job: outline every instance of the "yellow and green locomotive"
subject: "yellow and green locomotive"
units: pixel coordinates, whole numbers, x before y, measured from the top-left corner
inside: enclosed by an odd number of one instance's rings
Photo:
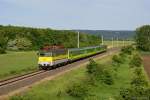
[[[107,50],[107,46],[105,45],[102,45],[98,46],[94,46],[90,47],[78,48],[67,49],[63,48],[52,48],[44,49],[39,51],[39,55],[38,64],[40,69],[50,69],[60,65],[63,64],[77,60],[90,56],[103,52],[105,52]]]

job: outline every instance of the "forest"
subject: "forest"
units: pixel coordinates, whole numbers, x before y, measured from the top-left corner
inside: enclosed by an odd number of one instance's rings
[[[76,48],[77,46],[77,39],[78,37],[77,32],[66,30],[55,30],[48,28],[40,28],[24,27],[12,26],[10,25],[6,26],[0,25],[0,53],[6,53],[6,50],[12,50],[16,51],[27,50],[37,50],[41,48],[42,46],[47,45],[62,45],[67,48]],[[101,42],[101,38],[94,35],[82,33],[80,33],[80,47],[93,46],[99,45]]]

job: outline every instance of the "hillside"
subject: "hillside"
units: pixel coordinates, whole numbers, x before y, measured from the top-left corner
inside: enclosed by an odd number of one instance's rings
[[[132,40],[134,38],[135,34],[135,32],[133,31],[119,31],[105,30],[75,30],[73,31],[77,31],[85,33],[94,34],[99,36],[103,35],[104,39],[107,40],[111,40],[112,38],[112,37],[116,39],[117,39],[117,36],[119,40],[124,40],[122,39],[127,40]]]
[[[67,30],[55,30],[47,28],[37,28],[27,27],[9,26],[4,26],[0,25],[0,53],[4,53],[7,48],[10,50],[37,50],[43,46],[44,45],[62,45],[67,48],[76,48],[77,46],[77,40],[78,36],[76,32],[71,31]],[[89,34],[81,33],[80,34],[80,47],[95,46],[100,44],[101,43],[101,39],[97,36]]]

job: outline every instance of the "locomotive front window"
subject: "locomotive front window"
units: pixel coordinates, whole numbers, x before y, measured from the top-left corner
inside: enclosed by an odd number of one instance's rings
[[[46,57],[51,56],[51,53],[40,53],[41,58],[42,57]]]

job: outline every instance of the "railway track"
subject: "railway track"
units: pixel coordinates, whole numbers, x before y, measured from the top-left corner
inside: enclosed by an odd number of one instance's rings
[[[61,67],[56,68],[56,69],[45,71],[46,70],[36,71],[32,73],[26,74],[25,74],[21,76],[14,77],[9,79],[3,80],[0,81],[0,100],[1,98],[1,97],[5,96],[13,91],[14,91],[27,86],[31,86],[32,84],[37,82],[47,77],[54,76],[55,76],[60,73],[65,72],[67,70],[69,70],[80,65],[84,63],[87,63],[88,62],[90,58],[96,58],[101,57],[101,58],[105,56],[110,55],[112,53],[118,52],[120,50],[117,48],[112,48],[114,49],[109,49],[107,52],[93,56],[79,61],[75,62],[72,63]]]
[[[38,74],[40,74],[46,72],[45,70],[39,70],[29,73],[18,76],[12,77],[4,80],[0,80],[0,86],[3,86],[14,82],[22,80],[26,78],[34,76]]]

